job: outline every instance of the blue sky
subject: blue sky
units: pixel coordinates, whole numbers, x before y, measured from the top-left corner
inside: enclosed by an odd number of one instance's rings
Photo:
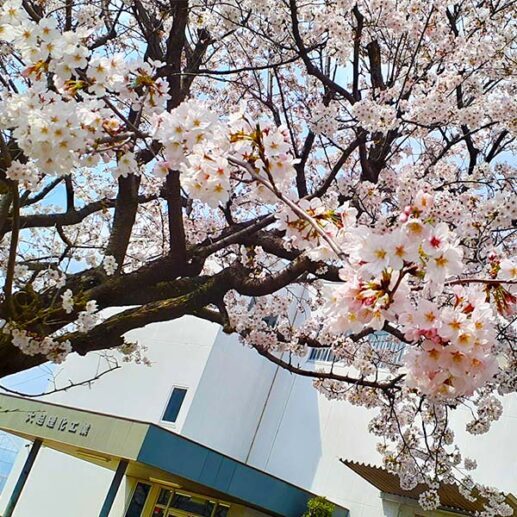
[[[2,392],[1,388],[3,387],[21,392],[21,393],[30,395],[45,392],[55,369],[55,366],[49,364],[45,364],[0,379],[0,393]]]

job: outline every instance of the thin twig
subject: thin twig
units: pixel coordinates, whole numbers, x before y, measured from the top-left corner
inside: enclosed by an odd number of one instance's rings
[[[74,387],[85,385],[89,385],[96,380],[111,372],[121,368],[121,366],[117,364],[116,366],[112,367],[89,379],[76,383],[70,381],[70,385],[59,388],[56,388],[52,390],[35,394],[30,394],[11,389],[4,386],[0,384],[0,389],[8,393],[29,398],[36,398],[41,397],[60,392],[66,391]]]

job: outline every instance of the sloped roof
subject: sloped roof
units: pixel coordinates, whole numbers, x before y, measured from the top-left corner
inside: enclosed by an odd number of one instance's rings
[[[406,497],[418,500],[419,495],[427,489],[426,485],[420,484],[410,491],[406,491],[401,488],[398,476],[380,467],[341,459],[342,463],[358,474],[382,492],[402,497]],[[487,500],[479,498],[472,502],[466,499],[460,492],[457,485],[447,484],[442,484],[438,491],[442,505],[444,509],[454,510],[469,515],[473,515],[477,512],[483,510],[483,504]],[[514,515],[517,515],[517,499],[511,494],[506,495],[506,503],[510,505],[514,511]]]

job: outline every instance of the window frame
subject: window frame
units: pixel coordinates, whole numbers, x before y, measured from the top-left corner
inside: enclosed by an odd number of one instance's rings
[[[178,384],[174,384],[169,391],[168,397],[167,397],[165,406],[161,414],[160,422],[169,426],[176,426],[178,422],[182,409],[184,405],[189,392],[189,387],[185,385]],[[168,407],[175,389],[185,390],[185,394],[178,410],[175,421],[171,421],[164,418]]]
[[[151,500],[151,496],[153,488],[153,484],[148,481],[139,479],[135,479],[130,495],[127,501],[126,506],[124,509],[124,517],[125,517],[129,511],[135,493],[139,484],[148,486],[149,490],[147,493],[144,503],[140,512],[140,516],[145,513],[150,500]]]

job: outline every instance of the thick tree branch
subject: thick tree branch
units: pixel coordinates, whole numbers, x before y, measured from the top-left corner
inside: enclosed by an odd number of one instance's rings
[[[20,229],[53,227],[57,225],[62,226],[69,226],[79,224],[87,217],[97,212],[112,208],[116,206],[116,199],[102,199],[88,204],[80,209],[69,212],[49,214],[39,213],[24,216],[20,216]],[[137,197],[137,204],[143,204],[158,199],[157,195],[153,194],[151,195],[142,195]],[[8,219],[3,229],[4,234],[12,230],[12,219]]]
[[[360,53],[362,33],[364,24],[364,16],[360,12],[357,5],[353,8],[353,13],[356,19],[356,26],[354,29],[353,61],[353,79],[352,77],[353,84],[352,93],[355,100],[359,101],[361,98],[359,87],[360,71]]]
[[[373,40],[366,45],[368,54],[370,71],[370,75],[372,87],[382,90],[386,89],[382,73],[381,53],[380,46],[377,40]]]
[[[126,310],[109,318],[87,333],[77,333],[67,334],[62,337],[61,341],[67,340],[71,342],[74,351],[82,355],[94,350],[98,350],[116,347],[124,344],[123,335],[130,330],[143,327],[151,323],[173,320],[193,312],[197,309],[216,302],[229,288],[231,284],[228,278],[228,270],[224,270],[216,276],[207,279],[192,291],[180,297],[152,302],[136,308]]]
[[[305,170],[305,167],[311,151],[315,138],[315,134],[311,131],[309,131],[304,143],[303,149],[299,158],[300,161],[295,165],[296,175],[296,182],[298,194],[300,198],[307,196],[308,194]]]
[[[140,177],[132,174],[125,177],[120,177],[118,180],[119,187],[115,207],[115,212],[110,237],[106,251],[106,255],[110,255],[114,257],[117,263],[119,271],[122,268],[131,236],[132,231],[135,220],[138,207],[138,191],[140,184]]]

